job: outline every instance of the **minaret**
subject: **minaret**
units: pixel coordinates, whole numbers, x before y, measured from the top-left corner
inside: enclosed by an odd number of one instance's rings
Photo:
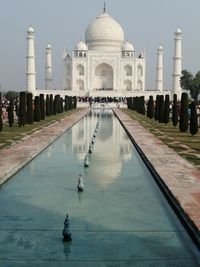
[[[45,89],[47,90],[51,90],[53,89],[52,84],[52,49],[50,44],[48,44],[46,48],[46,60],[45,71],[46,69],[45,74]]]
[[[34,38],[35,40],[34,33],[34,29],[30,26],[27,31],[27,62],[26,81],[26,89],[29,93],[30,91],[35,97],[36,91],[36,81],[35,62],[35,51]]]
[[[156,77],[156,90],[161,91],[163,91],[163,49],[162,45],[159,45],[157,55],[157,60]]]
[[[172,90],[173,94],[177,94],[178,98],[180,98],[181,93],[180,78],[182,75],[181,73],[182,69],[182,49],[181,45],[182,39],[182,32],[180,28],[178,27],[176,30],[175,35],[174,42],[175,40],[174,46],[175,44],[174,49],[173,66],[173,75],[172,73],[173,79],[173,85]]]

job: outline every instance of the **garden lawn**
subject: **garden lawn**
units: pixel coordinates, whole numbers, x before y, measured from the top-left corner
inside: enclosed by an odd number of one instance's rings
[[[67,111],[58,114],[45,117],[45,120],[41,120],[40,122],[35,122],[32,124],[27,124],[23,127],[19,127],[18,125],[18,121],[16,120],[11,128],[9,127],[8,122],[4,122],[3,125],[3,129],[1,133],[0,131],[0,150],[4,148],[8,147],[19,141],[29,135],[55,122],[56,121],[68,116],[74,112],[75,112],[79,109],[75,109]]]
[[[160,123],[159,122],[149,118],[134,111],[127,109],[123,109],[123,111],[127,113],[130,117],[139,122],[142,126],[148,130],[167,145],[174,150],[181,156],[197,167],[200,168],[200,128],[197,134],[193,136],[189,133],[189,128],[187,132],[183,133],[179,131],[179,126],[178,124],[175,128],[173,125],[171,119],[168,124]]]

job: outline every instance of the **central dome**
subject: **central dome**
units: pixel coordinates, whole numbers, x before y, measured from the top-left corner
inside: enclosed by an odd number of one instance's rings
[[[106,13],[103,13],[95,19],[88,27],[86,30],[85,35],[85,41],[88,46],[89,50],[105,50],[120,51],[124,42],[124,32],[122,28],[119,23],[114,20],[111,16]]]

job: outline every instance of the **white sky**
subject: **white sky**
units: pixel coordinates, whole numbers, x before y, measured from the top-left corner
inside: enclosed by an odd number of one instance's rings
[[[52,44],[53,56],[53,78],[54,88],[58,89],[62,88],[62,52],[65,45],[71,53],[78,41],[84,38],[85,31],[88,25],[102,12],[103,4],[102,0],[27,0],[0,0],[0,34],[1,38],[0,47],[0,84],[2,90],[25,90],[26,79],[25,75],[26,69],[26,30],[30,24],[35,30],[36,58],[37,88],[44,88],[45,62],[45,48],[48,43]],[[126,38],[133,44],[137,53],[145,48],[146,52],[146,88],[151,89],[155,87],[155,79],[156,57],[158,45],[162,43],[164,50],[164,87],[170,90],[172,82],[172,61],[174,45],[174,32],[179,25],[183,32],[183,39],[182,43],[183,51],[183,69],[187,69],[195,75],[200,68],[200,35],[199,31],[200,27],[200,0],[142,0],[138,1],[132,0],[106,0],[107,11],[114,19],[120,23],[124,30]]]

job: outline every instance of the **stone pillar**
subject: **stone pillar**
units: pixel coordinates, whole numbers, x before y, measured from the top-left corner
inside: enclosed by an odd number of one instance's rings
[[[48,44],[46,48],[46,57],[45,74],[45,89],[47,90],[51,90],[53,89],[52,82],[52,49],[50,44]]]
[[[172,75],[173,79],[172,92],[173,94],[177,94],[178,98],[179,99],[180,99],[181,93],[180,77],[183,75],[181,74],[182,68],[182,49],[181,45],[182,41],[182,32],[180,28],[179,27],[176,29],[175,36],[174,41],[175,41],[174,45],[174,49],[173,66],[173,73]]]
[[[34,29],[30,26],[27,31],[27,62],[26,81],[26,89],[27,91],[32,93],[34,97],[36,94],[36,80],[35,61],[35,55],[34,34]]]
[[[156,90],[161,91],[162,93],[163,89],[163,47],[160,45],[159,44],[157,55],[157,60],[156,77]]]

